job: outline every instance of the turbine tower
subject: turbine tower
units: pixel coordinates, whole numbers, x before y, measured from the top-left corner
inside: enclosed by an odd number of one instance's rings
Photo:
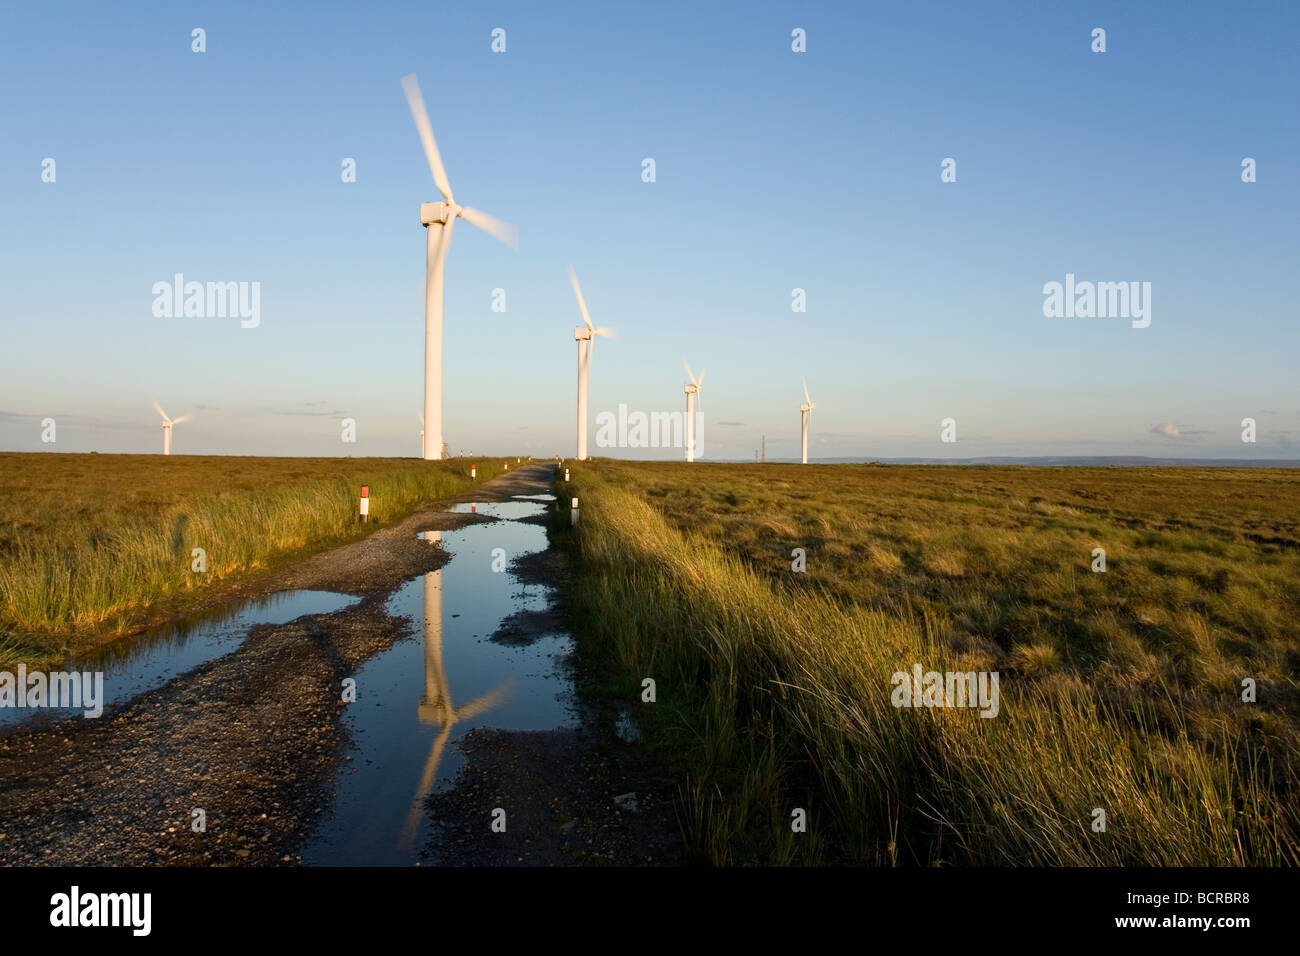
[[[697,399],[707,370],[703,370],[697,381],[687,361],[683,358],[683,364],[691,382],[684,386],[686,397],[686,461],[692,463],[695,459],[695,408]]]
[[[600,336],[613,338],[615,334],[613,329],[593,327],[574,268],[570,266],[569,275],[580,309],[586,327],[574,328],[574,338],[578,344],[577,446],[577,460],[587,460],[587,414],[589,373],[595,338]]]
[[[424,460],[432,460],[440,454],[443,445],[442,424],[442,367],[444,267],[455,220],[461,217],[513,248],[517,248],[517,233],[514,227],[480,211],[456,204],[436,144],[416,77],[408,74],[401,82],[436,185],[445,202],[423,203],[420,208],[421,223],[427,228],[425,313],[426,321],[424,418],[426,422],[426,433],[422,453]]]
[[[192,416],[183,416],[174,420],[169,418],[160,406],[157,401],[153,401],[153,406],[162,418],[163,438],[163,455],[170,455],[171,437],[171,430],[173,425],[189,420]]]
[[[808,464],[808,428],[810,413],[816,406],[812,401],[809,395],[806,382],[804,378],[803,385],[805,396],[805,403],[800,407],[801,413],[802,435],[802,464]]]

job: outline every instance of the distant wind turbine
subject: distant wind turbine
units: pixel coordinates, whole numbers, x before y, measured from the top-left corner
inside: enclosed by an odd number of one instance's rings
[[[580,309],[581,315],[585,324],[585,328],[575,328],[574,337],[578,344],[578,390],[577,413],[577,460],[587,460],[587,413],[589,373],[595,337],[600,336],[613,338],[615,334],[613,329],[593,327],[574,268],[570,266],[569,275]]]
[[[801,405],[802,441],[802,464],[808,464],[808,429],[810,413],[816,406],[812,401],[809,395],[805,377],[803,381],[803,387],[805,395],[805,404]]]
[[[156,400],[151,403],[162,419],[163,435],[163,455],[170,455],[171,439],[171,430],[173,425],[190,420],[192,416],[183,416],[174,420],[168,417]]]
[[[706,372],[703,368],[698,380],[694,375],[688,363],[683,358],[683,364],[691,382],[684,386],[686,397],[686,462],[693,462],[695,457],[695,406]]]
[[[420,221],[427,228],[425,381],[424,414],[427,434],[423,443],[422,457],[427,461],[439,456],[443,446],[442,423],[442,369],[444,268],[455,219],[463,218],[513,248],[517,248],[517,231],[514,227],[480,211],[456,204],[434,137],[416,77],[408,74],[401,82],[436,185],[445,202],[421,204]]]

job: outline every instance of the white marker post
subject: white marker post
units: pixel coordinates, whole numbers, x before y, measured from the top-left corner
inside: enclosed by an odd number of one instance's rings
[[[503,470],[508,471],[508,462],[503,462]]]
[[[368,522],[369,510],[369,495],[368,486],[362,486],[359,504],[359,521],[363,523]]]
[[[571,499],[571,525],[577,525],[579,518],[579,504],[577,496]]]
[[[564,479],[566,482],[570,482],[570,474],[569,469],[565,468]]]
[[[476,478],[476,465],[471,465],[471,477],[472,479]]]

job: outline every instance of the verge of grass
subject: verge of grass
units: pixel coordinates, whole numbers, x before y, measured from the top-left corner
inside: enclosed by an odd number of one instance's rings
[[[286,561],[362,537],[404,517],[420,505],[459,494],[475,484],[468,476],[473,463],[480,483],[501,472],[501,460],[300,459],[24,454],[0,456],[0,587],[0,662],[41,662],[60,657],[74,639],[78,644],[114,637],[208,601],[227,584],[248,579]],[[357,519],[359,490],[369,484],[372,520],[362,525]],[[207,571],[193,571],[194,548],[205,550]]]
[[[560,497],[579,496],[583,517],[574,534],[582,565],[571,597],[583,620],[582,638],[625,682],[631,708],[660,752],[670,753],[683,778],[679,808],[693,852],[710,863],[851,862],[879,864],[1208,865],[1296,864],[1300,832],[1295,727],[1286,692],[1295,686],[1285,662],[1296,644],[1280,584],[1294,583],[1294,554],[1270,566],[1256,528],[1269,523],[1274,547],[1295,533],[1278,507],[1254,516],[1235,506],[1245,495],[1294,494],[1295,475],[1207,476],[1199,485],[1179,475],[1179,499],[1154,476],[1063,476],[1021,468],[964,477],[960,469],[876,496],[871,508],[844,508],[841,496],[790,468],[750,469],[591,462],[576,469]],[[1087,571],[1088,542],[1080,571],[1039,563],[1061,541],[1025,545],[1063,520],[1068,506],[1048,500],[1063,480],[1094,500],[1088,525],[1061,532],[1077,542],[1118,541],[1123,556],[1132,526],[1199,526],[1198,536],[1147,543],[1173,567],[1177,554],[1234,554],[1227,582],[1211,568],[1204,587],[1162,589],[1156,577],[1114,584],[1118,599]],[[988,720],[970,710],[894,708],[889,677],[916,663],[928,671],[1001,669],[1001,713]],[[1195,616],[1234,575],[1259,581],[1250,610],[1231,617],[1246,633],[1258,627],[1257,647],[1237,650],[1275,695],[1271,705],[1249,711],[1215,655],[1226,617],[1196,625]],[[815,562],[843,560],[837,574],[789,576],[789,541],[774,541],[791,522]],[[1140,623],[1142,602],[1167,612],[1162,638]],[[809,834],[793,836],[789,822],[796,807],[808,812]],[[660,703],[639,703],[643,677],[655,679]],[[942,536],[941,560],[926,564],[927,541]],[[1106,832],[1091,829],[1098,807],[1107,813]],[[900,563],[873,561],[875,542]],[[897,575],[902,579],[858,583],[854,577]],[[928,499],[929,511],[913,513],[909,499]],[[884,469],[857,470],[879,485]],[[958,613],[969,619],[963,635],[951,624]],[[1216,498],[1215,485],[1245,487]]]

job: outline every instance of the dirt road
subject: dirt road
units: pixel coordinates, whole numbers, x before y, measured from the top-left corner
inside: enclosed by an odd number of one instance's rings
[[[331,590],[359,596],[360,602],[334,614],[308,615],[280,626],[257,625],[238,648],[97,719],[73,718],[48,727],[19,726],[0,735],[0,865],[120,865],[139,864],[207,865],[292,864],[319,816],[330,809],[334,779],[347,759],[348,732],[342,718],[340,687],[362,663],[410,633],[410,621],[388,615],[384,600],[405,581],[442,566],[448,554],[417,539],[417,530],[454,528],[480,519],[475,515],[447,514],[442,501],[362,540],[291,565],[240,596],[244,598],[286,589]],[[551,491],[552,464],[525,465],[455,500],[499,501]],[[502,761],[486,752],[465,771],[497,788],[522,784],[523,777],[502,781]],[[446,853],[447,862],[516,863],[484,847],[477,853],[462,840],[459,853]],[[557,738],[536,757],[541,763],[563,757],[570,742]],[[583,861],[558,849],[527,862],[566,863]],[[670,835],[636,840],[623,857],[643,845],[673,842]],[[552,799],[555,794],[518,794],[519,803]],[[661,812],[650,829],[676,831]],[[457,826],[453,810],[447,809],[448,826]]]

